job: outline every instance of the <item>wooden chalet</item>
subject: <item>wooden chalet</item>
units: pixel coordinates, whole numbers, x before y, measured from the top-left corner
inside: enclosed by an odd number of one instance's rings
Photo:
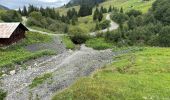
[[[0,46],[9,45],[18,41],[24,38],[25,38],[25,32],[29,30],[21,23],[17,23],[19,22],[15,23],[0,23]]]

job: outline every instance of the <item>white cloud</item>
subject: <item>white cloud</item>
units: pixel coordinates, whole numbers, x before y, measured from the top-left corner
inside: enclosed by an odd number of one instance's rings
[[[58,7],[62,6],[70,1],[71,0],[0,0],[0,4],[1,4],[11,9],[18,9],[19,7],[23,7],[24,5],[28,6],[29,4],[33,4],[34,6],[41,7],[41,6],[44,7]]]
[[[38,1],[47,2],[57,2],[62,0],[40,0]],[[64,1],[65,0],[63,0],[63,1]]]

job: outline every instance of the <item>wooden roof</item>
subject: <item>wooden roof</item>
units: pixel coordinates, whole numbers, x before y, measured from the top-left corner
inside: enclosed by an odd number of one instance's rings
[[[10,38],[10,37],[17,28],[18,27],[20,26],[21,27],[25,30],[27,31],[28,30],[23,24],[19,22],[14,22],[16,23],[0,23],[0,38]]]

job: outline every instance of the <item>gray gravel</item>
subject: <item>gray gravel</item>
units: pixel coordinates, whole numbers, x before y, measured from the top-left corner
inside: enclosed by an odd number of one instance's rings
[[[31,62],[33,63],[37,63],[35,67],[33,64],[30,69],[16,73],[16,74],[11,76],[7,76],[2,79],[3,85],[3,89],[7,90],[8,92],[7,100],[28,100],[31,96],[33,100],[35,99],[37,95],[42,100],[50,100],[51,96],[58,91],[65,88],[69,86],[78,78],[82,76],[86,76],[88,75],[96,69],[99,68],[112,61],[113,57],[115,54],[110,50],[97,51],[90,48],[88,48],[83,45],[82,45],[80,50],[76,51],[67,51],[58,55],[52,57],[44,60],[43,62]],[[53,73],[53,77],[46,82],[39,86],[32,89],[31,89],[27,86],[30,85],[33,79],[38,76],[45,74],[46,73]],[[52,80],[52,83],[47,83]]]

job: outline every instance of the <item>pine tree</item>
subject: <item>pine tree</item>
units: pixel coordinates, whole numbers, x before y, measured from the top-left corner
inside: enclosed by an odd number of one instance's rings
[[[24,6],[23,9],[22,13],[24,17],[25,16],[28,16],[28,12],[26,6]]]
[[[102,21],[103,17],[103,12],[101,10],[98,17],[98,20],[99,22]]]
[[[19,7],[18,13],[22,15],[23,15],[21,9]]]
[[[134,16],[131,16],[127,24],[128,24],[129,29],[134,29],[137,25],[136,26],[136,21]]]
[[[99,9],[97,7],[96,10],[94,12],[93,19],[94,21],[98,20],[99,13]]]
[[[112,12],[112,9],[111,4],[108,10],[108,12]]]
[[[124,11],[122,7],[121,6],[120,13],[124,13]]]

